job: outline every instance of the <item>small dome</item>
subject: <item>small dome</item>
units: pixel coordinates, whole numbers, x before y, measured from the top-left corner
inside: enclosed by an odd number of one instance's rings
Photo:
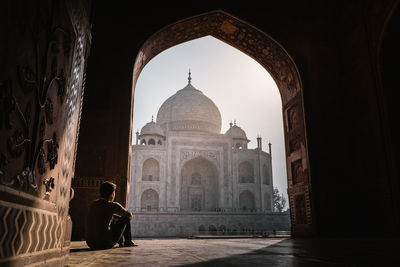
[[[164,130],[161,126],[156,123],[152,121],[146,124],[146,125],[142,127],[140,134],[143,135],[157,135],[164,136]]]
[[[232,138],[241,139],[246,139],[247,141],[247,137],[245,131],[241,128],[235,124],[236,125],[231,126],[225,134],[231,136]]]

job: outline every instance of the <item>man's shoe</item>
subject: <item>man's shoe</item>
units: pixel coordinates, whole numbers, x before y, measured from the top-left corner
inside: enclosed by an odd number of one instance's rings
[[[124,247],[134,247],[138,246],[138,245],[131,241],[126,242],[124,243]]]

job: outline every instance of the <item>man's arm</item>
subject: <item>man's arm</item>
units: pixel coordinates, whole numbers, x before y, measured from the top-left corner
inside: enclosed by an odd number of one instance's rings
[[[127,217],[131,220],[132,218],[132,213],[130,212],[126,209],[120,204],[117,202],[113,202],[114,207],[113,212],[115,214],[116,214],[120,216]]]

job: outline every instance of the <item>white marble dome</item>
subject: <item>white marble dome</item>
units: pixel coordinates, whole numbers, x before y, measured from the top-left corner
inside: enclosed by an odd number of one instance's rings
[[[220,133],[221,129],[221,115],[219,110],[213,101],[202,93],[202,92],[191,85],[189,75],[189,81],[188,85],[167,99],[160,108],[157,115],[157,123],[164,127],[166,130],[173,131],[199,131],[213,133]]]
[[[235,124],[236,125],[231,126],[225,134],[231,136],[232,138],[239,139],[246,139],[247,141],[247,137],[245,131],[240,127]]]
[[[156,123],[152,121],[143,126],[141,130],[140,135],[156,135],[165,136],[164,130],[161,126]]]

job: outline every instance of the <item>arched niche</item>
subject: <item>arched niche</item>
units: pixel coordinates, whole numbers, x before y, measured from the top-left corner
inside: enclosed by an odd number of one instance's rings
[[[218,199],[219,195],[218,184],[218,172],[213,163],[202,157],[197,157],[188,161],[182,166],[181,173],[180,207],[181,210],[203,211],[206,210],[210,211],[215,210],[218,206]]]
[[[150,140],[149,138],[148,144],[151,145],[155,145],[156,143],[156,142],[152,137]]]
[[[150,159],[145,160],[142,167],[142,181],[159,181],[160,179],[160,165],[158,161],[153,158],[148,158]]]
[[[144,211],[158,211],[159,205],[159,196],[157,192],[153,189],[148,189],[144,191],[141,196],[141,210]]]
[[[246,161],[242,161],[244,162],[239,163],[238,167],[239,183],[254,183],[254,170],[253,166],[250,162]]]
[[[313,221],[313,204],[310,197],[311,185],[310,168],[308,158],[308,151],[303,103],[303,89],[300,74],[294,61],[287,51],[274,39],[266,33],[244,21],[222,10],[216,10],[210,12],[187,18],[166,26],[150,36],[140,49],[136,58],[133,70],[133,91],[135,90],[135,85],[140,73],[146,64],[154,57],[165,50],[175,45],[209,35],[218,39],[241,51],[255,60],[267,70],[276,83],[281,94],[283,113],[287,168],[288,190],[292,224],[292,235],[312,235],[315,231],[315,225]],[[293,159],[301,161],[301,173],[304,183],[293,184],[291,169]],[[303,207],[295,206],[294,193],[302,193],[305,199],[304,203],[308,203]],[[302,223],[297,228],[295,213],[304,213],[303,217],[307,218],[306,224]],[[132,136],[132,118],[131,120],[130,135],[129,141]],[[133,104],[131,104],[131,118],[133,114]],[[131,102],[133,102],[134,91]],[[298,207],[299,211],[294,210]]]

